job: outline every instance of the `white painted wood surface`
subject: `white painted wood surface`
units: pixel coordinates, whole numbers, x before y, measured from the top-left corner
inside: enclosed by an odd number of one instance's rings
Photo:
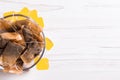
[[[45,23],[45,29],[44,29],[46,36],[47,36],[53,40],[54,44],[55,44],[53,49],[44,55],[50,59],[50,69],[47,71],[32,71],[32,69],[29,73],[17,76],[16,75],[12,75],[0,73],[0,80],[12,80],[27,80],[25,79],[34,80],[118,80],[120,79],[119,74],[120,76],[120,1],[118,0],[67,0],[41,0],[41,3],[50,4],[63,5],[65,9],[61,10],[54,11],[48,12],[39,12],[39,15],[43,16]],[[8,78],[4,76],[5,75],[9,76],[8,77]],[[39,0],[36,0],[33,2],[38,1],[39,3]],[[4,9],[0,9],[3,10],[4,12]]]

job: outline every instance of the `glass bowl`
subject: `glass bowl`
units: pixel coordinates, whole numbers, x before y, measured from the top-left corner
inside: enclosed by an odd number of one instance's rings
[[[36,65],[41,59],[44,54],[45,50],[45,36],[43,30],[40,34],[43,38],[43,45],[42,50],[37,57],[38,57],[38,61],[37,59],[36,62],[32,61],[29,65],[28,63],[26,67],[26,64],[23,68],[23,71],[26,71],[30,69]],[[0,19],[5,19],[17,17],[20,17],[24,20],[25,19],[29,20],[34,23],[34,24],[38,26],[38,25],[34,20],[27,16],[20,14],[14,14],[5,16],[4,17]],[[20,20],[15,19],[18,21]]]

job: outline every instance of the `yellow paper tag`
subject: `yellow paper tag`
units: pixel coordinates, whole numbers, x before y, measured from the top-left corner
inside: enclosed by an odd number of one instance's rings
[[[53,43],[50,39],[46,37],[45,39],[46,43],[46,49],[49,50],[53,47],[54,44]]]
[[[36,68],[38,70],[48,70],[49,66],[49,62],[48,58],[43,58],[37,63]],[[33,60],[36,62],[39,58],[40,57],[37,57]]]

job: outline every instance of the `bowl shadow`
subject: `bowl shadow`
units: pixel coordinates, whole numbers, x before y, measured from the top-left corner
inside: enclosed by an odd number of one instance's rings
[[[24,77],[30,74],[29,73],[28,71],[27,71],[20,74],[17,74],[7,73],[0,71],[0,80],[18,80],[22,77]]]

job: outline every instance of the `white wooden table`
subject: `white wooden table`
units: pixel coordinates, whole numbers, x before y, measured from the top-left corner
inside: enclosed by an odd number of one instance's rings
[[[46,52],[45,56],[49,58],[50,62],[50,69],[46,71],[36,72],[31,72],[28,74],[18,76],[0,73],[0,80],[13,80],[13,77],[18,80],[48,80],[119,80],[120,78],[120,1],[118,0],[67,0],[42,0],[40,1],[46,4],[52,4],[63,5],[65,9],[61,10],[48,12],[40,12],[39,15],[43,16],[45,23],[45,29],[44,29],[46,36],[47,36],[52,39],[55,45],[54,46],[52,50],[48,52]],[[8,78],[4,77],[4,75],[8,75]],[[36,75],[34,74],[39,73]]]

